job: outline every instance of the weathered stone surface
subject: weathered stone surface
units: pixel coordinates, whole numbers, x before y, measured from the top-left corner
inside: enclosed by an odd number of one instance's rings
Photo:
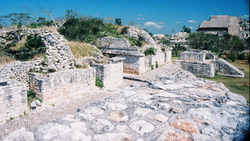
[[[95,117],[93,115],[89,114],[82,113],[78,115],[80,116],[79,117],[83,119],[84,120],[90,120],[90,121],[95,119]]]
[[[129,116],[124,112],[119,111],[115,111],[111,113],[110,114],[107,118],[110,120],[112,120],[118,122],[127,122],[129,120]]]
[[[25,128],[21,128],[21,129],[14,132],[3,140],[4,141],[15,141],[13,140],[18,141],[33,141],[35,140],[34,135],[34,133],[26,131],[26,130]]]
[[[170,125],[176,128],[180,129],[186,132],[195,133],[199,133],[199,129],[196,125],[188,123],[189,122],[181,121],[175,121]]]
[[[85,109],[84,110],[84,111],[86,114],[99,115],[104,113],[104,110],[100,109],[102,108],[96,107],[89,107]]]
[[[134,112],[134,114],[142,116],[145,116],[153,110],[142,108],[137,108]]]
[[[108,120],[102,119],[97,119],[96,122],[91,125],[90,128],[91,129],[95,132],[97,133],[108,132],[113,130],[114,129],[114,125],[110,122]]]
[[[169,130],[166,130],[163,132],[161,134],[158,138],[157,141],[176,141],[174,140],[179,141],[193,141],[190,135],[176,132],[174,130],[168,129]]]
[[[203,134],[206,134],[212,137],[213,138],[220,138],[221,137],[221,133],[218,131],[214,129],[210,126],[206,128],[201,130],[202,135]]]
[[[113,110],[123,110],[127,108],[127,105],[122,104],[118,103],[109,103],[111,102],[107,103],[108,107],[112,109]]]
[[[54,137],[65,134],[69,133],[71,130],[68,126],[64,125],[61,125],[57,123],[51,123],[41,126],[39,126],[39,127],[35,129],[34,133],[36,141],[37,140],[49,140],[53,138]]]
[[[140,121],[136,121],[132,123],[129,125],[131,129],[140,134],[141,135],[145,134],[146,133],[152,132],[154,129],[154,125],[153,125],[149,123],[144,120],[138,120]]]
[[[35,100],[37,106],[41,106],[42,105],[40,101],[39,100]]]
[[[62,119],[62,124],[65,125],[69,125],[69,124],[74,122],[78,122],[81,120],[79,119],[75,119],[75,115],[68,115],[68,116]]]
[[[169,118],[166,116],[162,114],[158,114],[156,115],[152,118],[161,122],[166,122]]]
[[[132,136],[125,133],[104,133],[106,134],[99,135],[95,135],[94,138],[96,141],[130,141],[132,140]]]
[[[36,108],[36,102],[34,101],[32,101],[30,105],[31,108]]]
[[[80,131],[81,130],[76,130],[73,134],[72,136],[72,140],[74,141],[78,140],[77,141],[81,140],[84,141],[91,141],[92,139],[92,137],[91,136],[87,136]]]

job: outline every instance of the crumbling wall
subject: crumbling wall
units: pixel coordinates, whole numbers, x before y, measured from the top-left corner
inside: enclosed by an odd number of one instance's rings
[[[1,78],[0,81],[0,125],[5,123],[6,121],[24,114],[25,111],[27,111],[27,90],[26,85],[16,81],[16,80],[11,79],[7,78]]]
[[[95,86],[95,80],[96,72],[95,68],[89,68],[87,69],[78,69],[62,71],[49,74],[43,76],[43,74],[35,73],[29,73],[30,77],[30,88],[34,90],[33,91],[37,93],[39,97],[43,100],[43,105],[48,105],[58,103],[64,101],[65,101],[76,96],[78,96],[82,95],[88,91],[91,87]]]
[[[96,69],[96,77],[98,77],[103,81],[104,85],[104,87],[108,87],[112,86],[117,85],[123,82],[123,64],[122,60],[117,61],[113,61],[108,64],[95,64],[94,66]]]

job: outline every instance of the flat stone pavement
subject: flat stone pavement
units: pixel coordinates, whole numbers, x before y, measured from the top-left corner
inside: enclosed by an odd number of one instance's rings
[[[118,86],[101,90],[97,90],[77,99],[36,111],[28,116],[23,117],[10,122],[0,127],[0,133],[8,133],[8,136],[1,136],[5,141],[12,140],[38,140],[44,141],[51,140],[55,141],[72,140],[97,141],[150,141],[181,140],[189,141],[193,140],[197,141],[204,140],[243,140],[249,130],[249,105],[244,97],[230,92],[223,84],[197,78],[190,73],[181,69],[173,64],[166,64],[172,67],[163,66],[151,72],[148,72],[141,76],[125,75],[128,77],[135,77],[152,82],[146,83],[124,80],[124,83]]]

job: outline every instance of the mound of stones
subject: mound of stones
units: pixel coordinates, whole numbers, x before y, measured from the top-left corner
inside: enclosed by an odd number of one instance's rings
[[[13,140],[17,139],[30,140],[73,140],[96,141],[145,141],[154,140],[158,141],[173,140],[195,141],[210,140],[243,140],[249,131],[249,105],[244,97],[229,91],[222,83],[218,83],[197,78],[188,72],[182,71],[177,67],[171,69],[167,72],[160,74],[158,79],[153,81],[148,84],[136,83],[130,86],[125,87],[122,91],[115,94],[101,101],[97,101],[88,105],[80,106],[77,113],[66,117],[58,121],[37,127],[34,132],[27,131],[23,128],[8,136],[5,140]]]

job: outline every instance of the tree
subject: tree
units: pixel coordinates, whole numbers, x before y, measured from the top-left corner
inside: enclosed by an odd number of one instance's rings
[[[132,21],[128,23],[128,25],[133,26],[136,24],[134,23],[136,22]]]
[[[185,26],[185,25],[181,28],[184,29],[180,32],[186,32],[191,34],[191,29]]]
[[[121,18],[115,18],[115,23],[114,24],[118,25],[122,25]]]
[[[72,10],[66,10],[66,15],[64,16],[67,16],[57,20],[60,20],[57,22],[55,21],[51,14],[52,9],[51,9],[48,11],[46,11],[46,9],[40,6],[39,7],[45,14],[49,16],[50,20],[53,21],[54,24],[57,30],[59,30],[60,27],[68,20],[72,18],[76,17],[77,13]]]

